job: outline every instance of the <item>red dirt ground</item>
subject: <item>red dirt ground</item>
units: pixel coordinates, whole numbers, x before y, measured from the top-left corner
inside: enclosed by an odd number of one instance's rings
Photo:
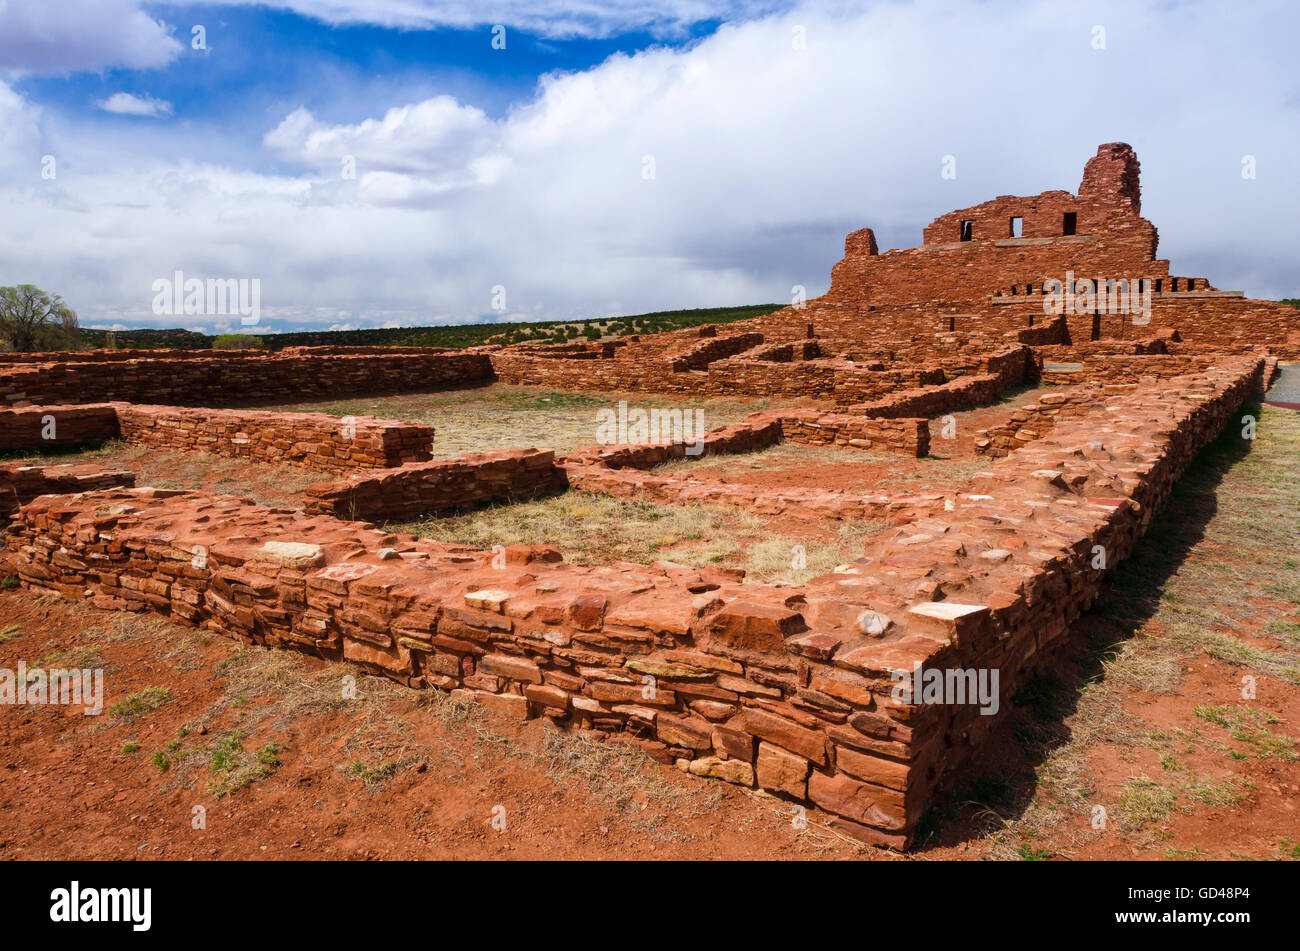
[[[538,719],[524,724],[486,715],[487,739],[470,724],[444,721],[418,702],[423,694],[360,677],[359,692],[376,699],[380,721],[338,704],[275,705],[298,682],[334,685],[335,667],[307,656],[242,647],[226,639],[145,619],[97,612],[21,592],[0,592],[0,631],[15,624],[19,631],[0,644],[0,666],[14,669],[19,660],[69,666],[76,661],[47,659],[60,650],[94,647],[104,659],[106,708],[139,690],[165,684],[172,694],[160,707],[130,720],[57,707],[0,707],[0,856],[11,858],[860,858],[903,859],[830,834],[813,816],[806,832],[793,828],[789,805],[724,784],[701,781],[645,759],[621,783],[622,803],[601,798],[602,779],[553,774],[539,755],[550,727]],[[1252,785],[1238,803],[1173,812],[1157,840],[1138,850],[1125,837],[1091,834],[1081,815],[1074,858],[1163,857],[1170,848],[1227,856],[1275,857],[1285,837],[1299,838],[1294,796],[1300,791],[1300,761],[1251,760],[1231,764],[1232,771]],[[247,730],[247,750],[275,741],[281,765],[269,775],[220,798],[208,790],[205,752],[183,782],[178,769],[159,772],[151,757],[170,743],[200,751],[236,727]],[[1208,661],[1190,669],[1183,687],[1173,695],[1125,694],[1125,709],[1164,731],[1205,728],[1192,711],[1193,703],[1232,704],[1237,676],[1233,668]],[[1154,750],[1101,742],[1088,749],[1088,766],[1112,795],[1136,771],[1161,772]],[[992,852],[978,816],[960,816],[944,824],[936,841],[910,856],[916,860],[984,857]],[[260,696],[233,690],[221,662],[243,656],[286,664],[287,677],[266,676],[272,687]],[[1279,730],[1291,733],[1286,711],[1300,709],[1300,687],[1270,681],[1260,687],[1261,704],[1283,719]],[[350,771],[349,765],[375,751],[410,763],[372,786]],[[985,761],[1023,765],[1023,754],[1005,730]],[[1229,763],[1220,752],[1179,757],[1199,770]],[[207,830],[189,828],[196,804],[207,808]],[[491,826],[493,806],[505,807],[506,830]]]

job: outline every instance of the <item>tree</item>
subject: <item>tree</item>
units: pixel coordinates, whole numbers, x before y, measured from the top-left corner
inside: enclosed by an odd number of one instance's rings
[[[211,349],[264,349],[265,345],[264,341],[256,335],[230,333],[232,334],[221,334],[214,337],[211,345]]]
[[[0,347],[18,352],[61,349],[75,349],[79,344],[79,333],[77,316],[58,295],[51,295],[30,284],[0,288]]]

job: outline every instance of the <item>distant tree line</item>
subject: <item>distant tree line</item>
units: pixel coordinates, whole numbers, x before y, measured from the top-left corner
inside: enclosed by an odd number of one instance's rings
[[[112,332],[111,344],[120,348],[228,349],[257,347],[273,350],[296,346],[414,346],[462,348],[491,343],[510,344],[530,342],[542,344],[571,342],[581,339],[593,341],[628,334],[652,334],[706,324],[723,324],[780,310],[781,304],[765,304],[736,307],[668,311],[621,317],[583,318],[567,321],[509,322],[405,328],[378,328],[337,331],[310,331],[256,335],[242,334],[205,335],[193,331],[147,329]],[[109,331],[83,329],[82,338],[89,347],[110,346]]]

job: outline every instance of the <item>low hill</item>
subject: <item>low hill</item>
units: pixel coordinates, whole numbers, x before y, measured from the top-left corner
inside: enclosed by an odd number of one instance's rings
[[[273,350],[294,346],[428,346],[463,348],[488,343],[510,344],[523,342],[556,343],[585,339],[594,340],[625,334],[651,334],[707,324],[721,324],[763,315],[781,309],[782,304],[768,304],[655,312],[629,316],[552,321],[471,324],[405,328],[380,328],[333,331],[309,331],[260,335],[261,346]],[[160,330],[146,329],[111,332],[84,328],[81,332],[83,345],[92,348],[106,347],[110,334],[118,348],[150,349],[157,348],[208,349],[225,343],[220,338],[186,330]]]

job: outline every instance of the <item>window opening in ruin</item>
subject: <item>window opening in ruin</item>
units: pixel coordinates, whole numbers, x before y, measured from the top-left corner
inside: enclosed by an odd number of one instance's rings
[[[960,225],[960,241],[968,241],[972,240],[973,234],[973,220],[969,219],[963,219]]]
[[[1067,212],[1064,213],[1062,234],[1068,236],[1075,234],[1077,225],[1077,212]]]
[[[1017,238],[1022,237],[1023,229],[1023,217],[1010,217],[1010,237]]]

